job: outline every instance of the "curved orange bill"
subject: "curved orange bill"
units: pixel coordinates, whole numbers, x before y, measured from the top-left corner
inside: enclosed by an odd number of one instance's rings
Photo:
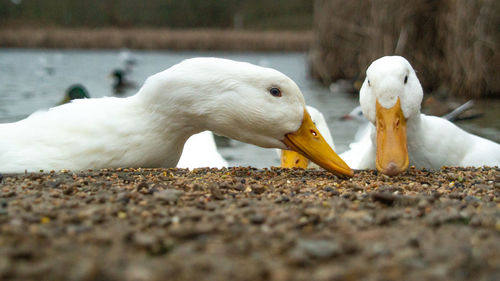
[[[376,121],[377,135],[376,139],[377,143],[376,156],[376,167],[378,171],[390,176],[394,176],[406,170],[409,165],[409,160],[407,148],[406,125],[406,120],[402,111],[399,98],[396,103],[392,108],[387,109],[381,106],[377,99],[376,104]]]
[[[309,163],[309,159],[308,159],[302,155],[294,151],[288,150],[282,150],[281,153],[281,167],[286,168],[295,168],[293,167],[302,168],[307,168]]]
[[[286,134],[283,142],[291,149],[303,155],[323,168],[339,176],[353,176],[353,172],[349,166],[337,155],[324,139],[314,124],[308,112],[304,108],[304,118],[301,127],[295,132]]]

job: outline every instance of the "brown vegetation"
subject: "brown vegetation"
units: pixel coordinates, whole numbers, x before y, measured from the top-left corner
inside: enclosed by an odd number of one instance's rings
[[[347,2],[318,0],[315,4],[315,23],[316,33],[311,54],[313,75],[326,83],[341,78],[357,78],[362,77],[367,66],[375,59],[382,56],[395,54],[405,56],[414,66],[425,89],[430,90],[444,90],[453,95],[473,97],[500,95],[500,34],[500,2],[493,0],[470,1],[462,0],[435,1],[419,0],[404,3],[397,0],[384,1],[380,0],[370,1],[357,0]]]
[[[179,50],[211,50],[234,51],[308,51],[312,38],[312,32],[308,31],[244,31],[211,29],[183,30],[177,30],[146,28],[125,29],[113,28],[90,29],[86,28],[37,28],[24,27],[20,28],[4,28],[0,30],[0,46],[7,47],[52,48],[103,48],[107,49],[111,48],[154,49]]]

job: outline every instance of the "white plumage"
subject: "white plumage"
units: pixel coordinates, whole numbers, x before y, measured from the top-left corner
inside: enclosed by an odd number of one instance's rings
[[[16,172],[65,169],[78,170],[93,168],[138,167],[176,167],[184,144],[191,135],[207,130],[232,138],[264,147],[287,149],[283,141],[286,134],[297,131],[303,120],[305,102],[299,89],[293,81],[278,71],[246,63],[214,58],[197,58],[184,61],[148,78],[137,94],[127,98],[104,98],[79,100],[41,112],[35,113],[23,120],[14,123],[0,124],[0,172]],[[282,96],[278,97],[271,95],[269,90],[274,87],[279,88]]]
[[[178,168],[187,168],[191,169],[203,167],[207,167],[218,168],[227,167],[228,165],[227,161],[219,154],[214,138],[213,133],[209,131],[205,131],[200,133],[192,135],[186,142],[183,149],[182,154],[177,165]]]
[[[354,169],[372,169],[376,167],[376,137],[377,133],[376,100],[384,108],[390,108],[395,105],[399,96],[402,111],[406,120],[406,128],[407,148],[410,164],[420,168],[437,169],[443,166],[500,166],[500,145],[491,141],[466,132],[444,118],[429,116],[420,113],[420,107],[423,95],[423,91],[415,72],[406,59],[397,56],[383,57],[373,62],[367,70],[367,76],[360,91],[360,103],[365,117],[373,124],[368,132],[356,143],[350,145],[351,149],[340,156]]]

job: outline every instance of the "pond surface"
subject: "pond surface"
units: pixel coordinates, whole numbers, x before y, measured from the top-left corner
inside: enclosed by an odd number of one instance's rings
[[[114,69],[122,66],[122,62],[119,58],[119,51],[12,49],[0,49],[0,123],[17,121],[26,117],[35,111],[52,107],[62,100],[65,90],[72,84],[79,83],[85,86],[93,98],[113,95],[111,73]],[[137,87],[126,92],[123,96],[133,95],[148,76],[163,70],[187,58],[202,56],[214,56],[243,61],[274,68],[284,73],[296,82],[303,92],[307,103],[322,111],[327,121],[335,142],[337,152],[344,152],[352,140],[358,127],[354,121],[341,121],[340,118],[359,104],[357,95],[339,92],[334,93],[308,77],[307,53],[237,53],[215,52],[164,52],[138,51],[133,53],[138,61],[128,79],[136,83]],[[279,164],[276,152],[272,149],[265,149],[232,140],[228,146],[220,147],[220,152],[228,161],[231,166],[244,166],[267,167]],[[461,121],[458,125],[481,136],[500,142],[500,101],[496,100],[475,102],[477,109],[483,113],[483,117],[468,121]]]

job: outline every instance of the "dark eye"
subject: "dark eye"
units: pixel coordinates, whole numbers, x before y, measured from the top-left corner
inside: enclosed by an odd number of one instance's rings
[[[368,86],[372,87],[371,86],[369,79],[367,82],[368,82]]]
[[[279,88],[271,88],[269,91],[271,95],[275,96],[276,97],[280,97],[282,96],[281,92]]]
[[[404,81],[405,85],[406,84],[408,80],[408,76],[405,76]]]

